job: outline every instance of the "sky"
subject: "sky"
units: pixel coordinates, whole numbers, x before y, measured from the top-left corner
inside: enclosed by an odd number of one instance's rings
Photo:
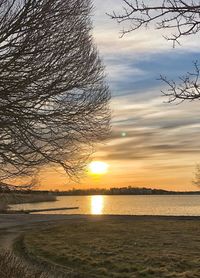
[[[66,181],[66,177],[59,172],[51,170],[47,176],[43,171],[43,188],[57,188],[66,190],[73,187],[78,188],[131,186],[159,188],[171,190],[199,190],[192,183],[196,164],[200,162],[200,115],[199,102],[186,102],[178,105],[174,103],[167,103],[167,98],[162,95],[161,90],[164,90],[164,85],[158,79],[161,74],[176,81],[180,77],[193,70],[193,62],[200,59],[198,36],[181,39],[181,46],[172,47],[172,43],[165,40],[161,31],[141,29],[120,39],[120,31],[123,27],[108,17],[105,12],[120,11],[122,4],[122,0],[94,0],[92,18],[94,28],[93,33],[94,39],[105,67],[106,78],[112,94],[110,105],[112,114],[112,131],[109,139],[102,145],[97,146],[93,159],[108,163],[110,169],[106,175],[98,176],[86,175],[81,178],[79,182]]]

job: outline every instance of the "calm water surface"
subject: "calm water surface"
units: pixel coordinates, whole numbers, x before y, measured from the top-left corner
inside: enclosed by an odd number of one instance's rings
[[[175,216],[179,215],[188,216],[200,216],[200,195],[185,195],[165,196],[161,195],[153,196],[144,195],[140,196],[131,195],[127,196],[63,196],[57,197],[57,202],[47,202],[31,204],[15,205],[11,206],[12,209],[20,210],[22,209],[26,210],[39,209],[69,207],[79,207],[79,209],[62,211],[46,212],[44,213],[67,214],[100,214],[133,215],[171,215]]]

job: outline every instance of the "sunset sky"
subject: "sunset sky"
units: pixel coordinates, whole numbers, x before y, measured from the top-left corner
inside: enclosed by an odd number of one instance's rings
[[[172,44],[164,39],[161,32],[150,29],[138,31],[121,38],[119,32],[123,27],[110,19],[105,13],[120,10],[122,0],[94,0],[94,6],[92,18],[94,26],[94,37],[101,56],[106,69],[107,79],[112,95],[111,105],[112,115],[112,132],[109,140],[103,145],[97,146],[97,152],[93,155],[94,160],[102,161],[108,163],[109,167],[107,174],[99,176],[87,175],[80,180],[80,184],[66,181],[66,177],[52,170],[45,170],[42,174],[42,182],[43,188],[57,188],[66,190],[73,187],[79,188],[125,186],[141,186],[177,190],[198,190],[192,183],[195,166],[200,160],[200,102],[184,103],[180,105],[164,103],[168,101],[162,95],[163,84],[158,79],[160,74],[166,75],[170,79],[177,80],[179,76],[184,75],[193,68],[193,62],[200,58],[199,44],[198,37],[190,37],[181,41],[182,45],[172,49]]]

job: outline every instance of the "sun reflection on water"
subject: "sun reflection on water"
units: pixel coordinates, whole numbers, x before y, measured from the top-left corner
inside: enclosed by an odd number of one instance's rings
[[[100,214],[98,215],[102,214],[104,205],[104,197],[102,196],[91,196],[91,214]]]

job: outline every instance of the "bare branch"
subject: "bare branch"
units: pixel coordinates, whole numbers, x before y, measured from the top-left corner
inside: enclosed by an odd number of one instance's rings
[[[122,31],[122,36],[128,33],[138,29],[142,27],[146,27],[150,25],[153,25],[155,29],[164,29],[162,30],[170,29],[173,34],[169,37],[165,36],[167,40],[172,40],[174,45],[179,42],[179,40],[181,37],[199,33],[200,27],[200,1],[196,1],[192,0],[188,1],[176,0],[161,0],[157,2],[161,4],[153,5],[149,4],[150,1],[135,0],[132,2],[127,0],[123,0],[124,5],[122,14],[116,14],[116,12],[109,14],[110,18],[115,20],[120,24],[124,23],[128,23],[130,26]]]
[[[156,29],[161,29],[165,38],[172,41],[174,47],[177,43],[180,44],[181,37],[197,34],[200,30],[200,0],[189,0],[185,1],[181,0],[158,0],[156,5],[151,5],[151,1],[143,0],[145,1],[135,0],[132,2],[128,0],[123,0],[124,5],[122,14],[111,13],[110,17],[121,24],[129,24],[128,28],[123,30],[122,35],[123,36],[128,33],[143,27],[152,26]],[[199,67],[198,62],[194,62],[194,73],[187,72],[186,76],[179,78],[180,82],[179,84],[161,75],[160,80],[164,82],[168,87],[167,91],[162,92],[164,95],[169,97],[169,102],[178,101],[179,103],[189,99],[191,101],[200,99]],[[164,32],[167,30],[171,30],[172,34],[169,38]]]
[[[177,100],[178,102],[182,102],[186,100],[190,100],[191,101],[196,100],[200,100],[200,74],[198,62],[196,61],[194,64],[194,72],[188,72],[186,76],[180,77],[179,76],[180,83],[177,84],[176,82],[168,80],[167,78],[161,75],[160,80],[164,82],[168,87],[167,91],[162,91],[163,95],[169,97],[169,102],[172,102]]]
[[[199,188],[200,184],[200,166],[198,163],[196,166],[195,172],[195,176],[193,182],[192,180],[193,185],[198,186]]]
[[[89,15],[91,8],[90,0],[70,0],[66,1],[60,0],[2,0],[0,4],[0,178],[4,179],[12,176],[32,174],[37,168],[49,163],[61,165],[69,176],[73,176],[81,170],[95,143],[105,139],[109,131],[109,122],[110,118],[108,106],[110,95],[104,80],[104,70],[91,36],[91,24]]]

